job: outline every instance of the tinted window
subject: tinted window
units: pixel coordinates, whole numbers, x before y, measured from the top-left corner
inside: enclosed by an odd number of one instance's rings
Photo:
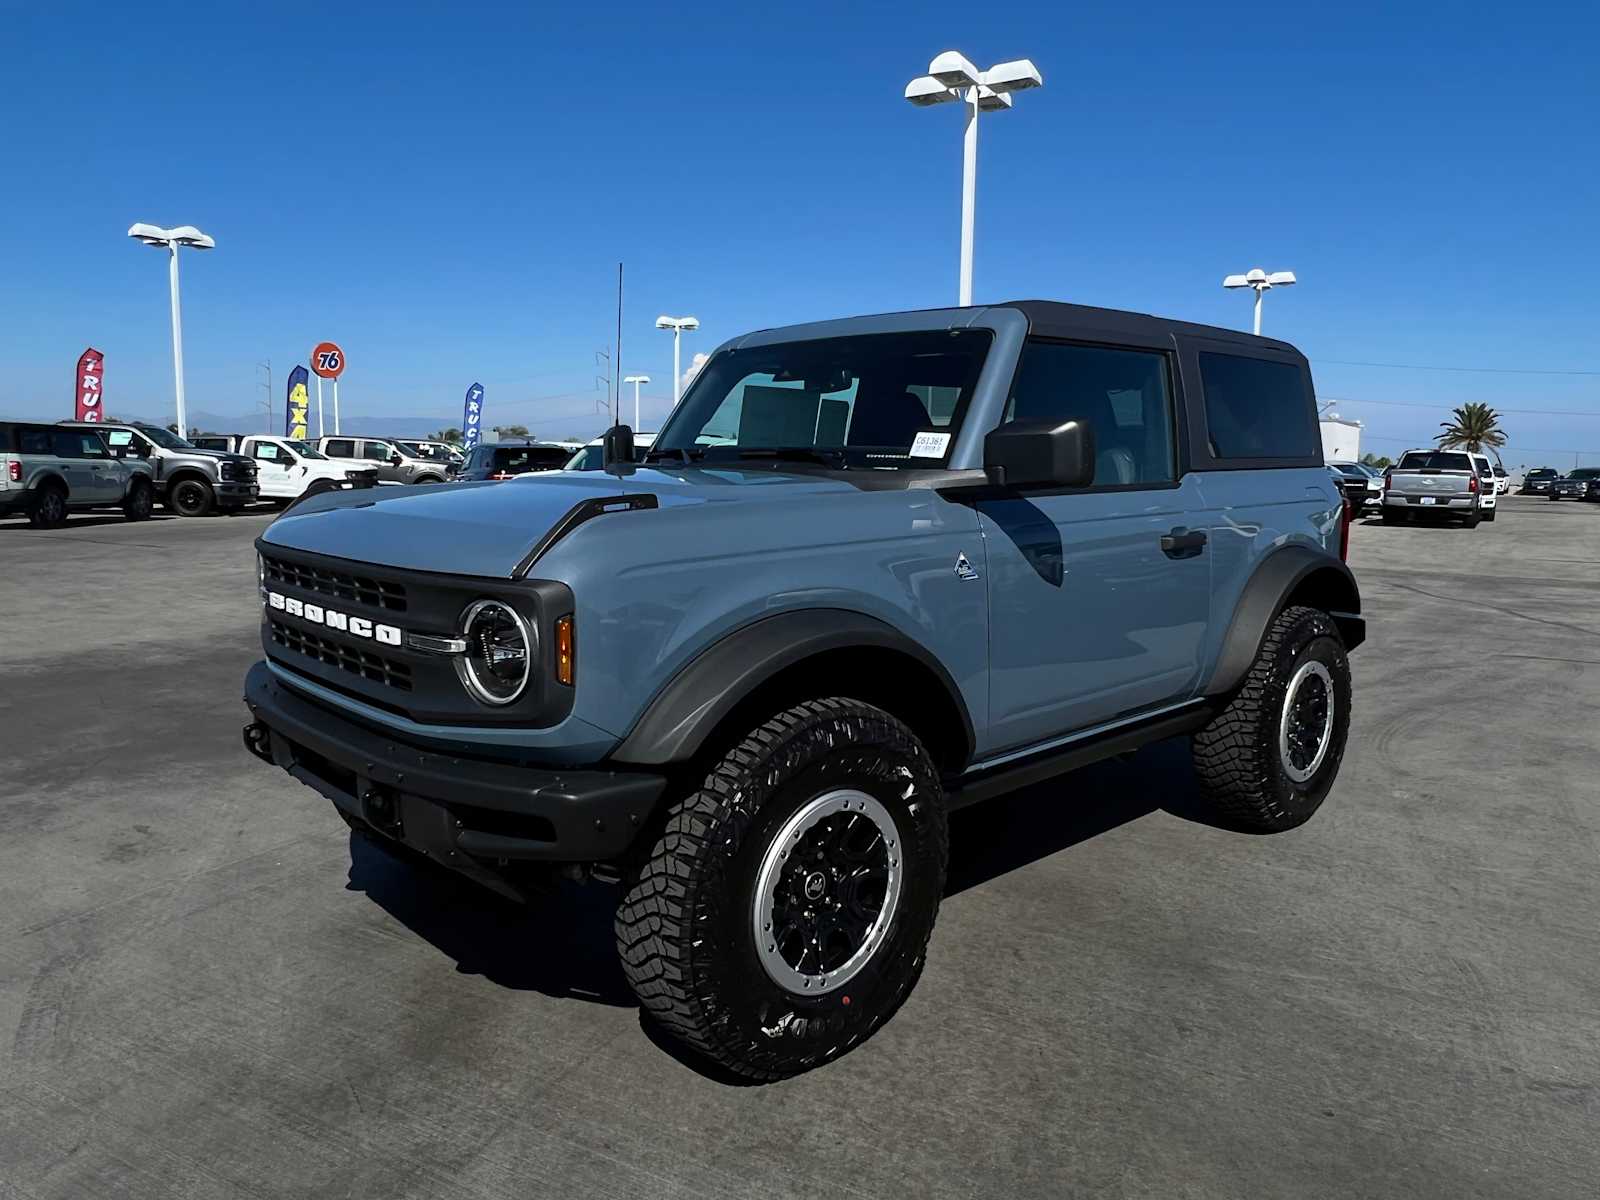
[[[1217,458],[1307,458],[1318,454],[1318,436],[1304,372],[1299,365],[1203,351],[1198,355],[1212,452]]]
[[[223,437],[197,437],[192,440],[192,444],[199,448],[226,451],[230,449],[230,439]]]
[[[1080,420],[1093,428],[1096,486],[1162,483],[1175,479],[1172,408],[1166,357],[1157,352],[1030,341],[1025,347],[1004,420]]]
[[[40,455],[51,454],[51,431],[40,429],[25,429],[18,432],[18,451],[23,454],[36,454]]]
[[[96,433],[71,430],[57,430],[53,438],[53,450],[57,457],[74,458],[106,458],[110,455]]]
[[[394,452],[386,443],[378,442],[363,442],[362,447],[362,458],[369,461],[386,462],[393,456]]]
[[[0,452],[9,451],[12,447],[12,429],[8,426],[0,426]]]
[[[1431,451],[1412,451],[1403,455],[1396,469],[1401,470],[1440,470],[1469,471],[1473,469],[1469,455],[1461,452]]]
[[[331,439],[325,443],[325,453],[331,457],[355,458],[354,441],[345,439]]]

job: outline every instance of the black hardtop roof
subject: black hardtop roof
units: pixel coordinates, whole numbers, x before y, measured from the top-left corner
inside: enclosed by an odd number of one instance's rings
[[[1228,328],[1205,325],[1141,313],[1054,301],[1033,299],[1009,301],[992,307],[1006,307],[1018,309],[1028,316],[1031,331],[1047,335],[1069,336],[1091,330],[1099,332],[1133,334],[1148,337],[1174,334],[1236,344],[1242,349],[1269,349],[1292,354],[1301,353],[1292,344]]]

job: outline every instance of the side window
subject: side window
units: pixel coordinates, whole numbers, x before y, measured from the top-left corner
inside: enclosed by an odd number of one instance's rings
[[[362,442],[362,460],[374,461],[387,463],[394,452],[385,442]]]
[[[253,447],[254,457],[260,460],[277,461],[283,453],[281,449],[276,443],[268,442],[256,442]]]
[[[1025,347],[1005,416],[1005,420],[1081,420],[1092,428],[1095,444],[1095,486],[1147,485],[1173,482],[1176,478],[1173,432],[1173,410],[1167,357],[1160,352],[1031,341]]]
[[[325,444],[324,453],[331,457],[350,458],[355,458],[355,445],[353,440],[345,439],[330,439]]]
[[[19,430],[18,443],[19,454],[48,455],[52,453],[51,442],[51,431],[39,429]]]
[[[55,456],[62,458],[106,457],[94,435],[71,430],[56,430],[52,438],[52,450]]]
[[[4,426],[0,426],[0,452],[9,452],[12,448],[12,431],[10,427]]]
[[[1198,355],[1212,452],[1218,459],[1303,458],[1316,456],[1319,439],[1314,418],[1314,405],[1307,391],[1305,374],[1298,364],[1203,351]]]

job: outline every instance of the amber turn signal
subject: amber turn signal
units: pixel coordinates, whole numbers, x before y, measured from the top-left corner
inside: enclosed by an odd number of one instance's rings
[[[573,618],[571,614],[560,617],[555,624],[556,679],[563,685],[572,686],[574,681]]]

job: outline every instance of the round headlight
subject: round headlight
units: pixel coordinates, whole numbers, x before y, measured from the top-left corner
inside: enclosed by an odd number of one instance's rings
[[[527,687],[534,655],[534,642],[528,626],[511,607],[494,599],[473,602],[462,615],[462,635],[467,644],[465,652],[456,660],[462,680],[468,691],[484,704],[503,705],[516,700]]]

